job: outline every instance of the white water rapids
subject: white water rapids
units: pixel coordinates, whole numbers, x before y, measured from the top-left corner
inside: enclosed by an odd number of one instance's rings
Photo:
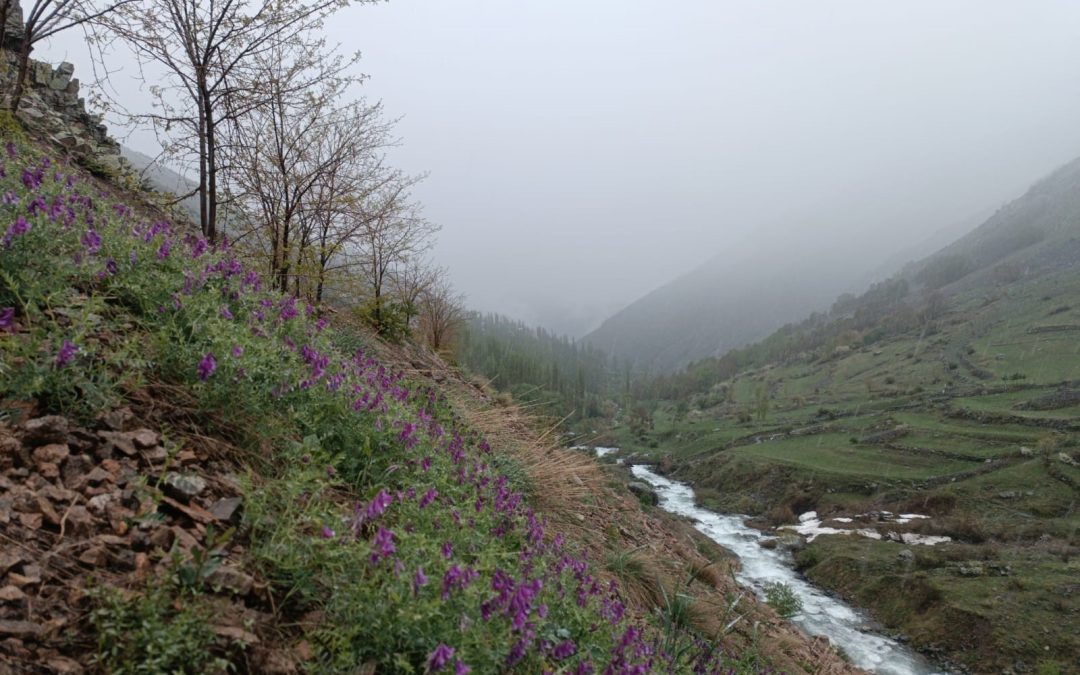
[[[652,485],[659,495],[660,507],[672,513],[692,518],[697,529],[739,557],[742,568],[736,578],[764,598],[763,589],[767,583],[781,582],[789,586],[802,601],[802,611],[791,620],[809,634],[826,636],[848,656],[853,664],[868,671],[885,675],[927,675],[937,672],[918,654],[894,640],[865,630],[866,618],[853,608],[829,596],[800,577],[793,569],[790,555],[779,549],[770,550],[761,547],[758,542],[765,537],[760,532],[743,524],[743,517],[718,514],[695,506],[693,488],[659,475],[642,465],[633,465],[631,470],[635,477]]]

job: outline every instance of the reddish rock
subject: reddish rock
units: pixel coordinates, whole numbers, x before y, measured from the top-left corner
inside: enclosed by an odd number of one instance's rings
[[[41,635],[44,631],[43,627],[39,624],[26,621],[18,621],[0,620],[0,635],[5,635],[20,638],[35,638]]]
[[[80,675],[85,672],[85,668],[76,661],[69,658],[57,655],[45,659],[45,663],[49,668],[51,672],[57,675]]]
[[[102,546],[92,546],[82,553],[78,559],[84,563],[96,567],[101,567],[106,565],[108,561],[108,552],[106,548]]]
[[[133,442],[136,448],[146,450],[159,445],[161,441],[161,435],[152,430],[143,428],[129,433],[129,436]]]
[[[40,465],[46,463],[58,465],[62,463],[70,454],[70,450],[67,444],[63,443],[56,443],[38,447],[33,451],[32,455],[34,462]]]
[[[65,442],[68,434],[68,422],[66,418],[59,416],[45,416],[27,421],[23,426],[23,443],[32,447],[50,444],[59,444]]]
[[[95,467],[95,463],[89,456],[78,454],[80,455],[71,455],[64,464],[62,468],[63,483],[70,488],[76,481],[90,472]]]
[[[107,457],[114,451],[127,456],[134,456],[136,453],[135,445],[130,434],[122,432],[99,431],[97,436],[103,440],[102,446],[97,453],[99,457]]]
[[[13,585],[8,585],[0,589],[0,602],[13,603],[23,601],[26,597],[25,593],[19,588]]]
[[[23,527],[34,530],[40,529],[43,523],[43,518],[42,514],[38,513],[31,514],[27,513],[20,513],[18,516],[18,520]]]
[[[124,431],[134,421],[135,417],[131,410],[126,407],[108,411],[101,416],[101,421],[113,431]]]
[[[87,508],[81,505],[74,505],[66,513],[64,523],[65,530],[84,537],[94,530],[94,519],[87,509]]]

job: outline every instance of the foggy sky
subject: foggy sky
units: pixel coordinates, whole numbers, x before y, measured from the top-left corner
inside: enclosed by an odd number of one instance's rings
[[[388,4],[349,8],[331,20],[330,39],[363,53],[364,95],[382,100],[404,143],[390,155],[401,169],[430,175],[417,191],[429,218],[443,226],[434,255],[474,306],[579,335],[630,301],[714,256],[772,249],[767,265],[825,249],[868,271],[940,230],[1012,199],[1045,173],[1080,154],[1080,3],[1073,0],[734,1],[718,0],[393,0]],[[76,61],[78,75],[90,72],[75,34],[41,48],[37,56]],[[133,137],[134,148],[150,152],[145,134]]]

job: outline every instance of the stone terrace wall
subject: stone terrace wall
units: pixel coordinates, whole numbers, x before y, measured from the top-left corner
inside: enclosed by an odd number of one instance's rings
[[[29,127],[79,159],[88,160],[102,169],[116,173],[129,172],[130,168],[120,153],[120,144],[109,137],[101,116],[88,113],[84,98],[80,97],[80,82],[74,75],[75,66],[65,62],[55,67],[45,62],[31,59],[25,91],[17,116]],[[17,72],[16,49],[21,39],[23,14],[19,2],[15,0],[3,31],[0,53],[0,91],[11,92]]]

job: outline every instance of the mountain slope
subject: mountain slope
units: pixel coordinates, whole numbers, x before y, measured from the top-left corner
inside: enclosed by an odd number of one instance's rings
[[[832,530],[809,541],[778,528],[778,543],[794,546],[797,563],[810,578],[874,611],[875,618],[910,637],[912,645],[938,655],[946,654],[972,672],[1000,672],[1026,663],[1040,672],[1075,672],[1080,641],[1075,629],[1080,607],[1074,584],[1080,570],[1080,362],[1077,350],[1080,314],[1080,163],[1075,161],[1047,177],[962,238],[861,295],[839,297],[829,312],[783,328],[764,340],[641,386],[638,395],[654,404],[651,424],[616,427],[617,444],[627,452],[646,453],[695,485],[699,498],[716,509],[758,515],[763,526],[795,526],[800,514]],[[917,514],[903,523],[890,522],[889,513]],[[919,542],[926,535],[949,538],[930,547]]]
[[[863,274],[858,261],[846,261],[834,251],[820,250],[814,255],[798,255],[778,243],[774,250],[749,248],[718,256],[684,276],[654,291],[620,311],[583,339],[643,372],[660,373],[677,369],[699,359],[718,355],[762,338],[783,324],[827,304]]]
[[[740,630],[714,608],[729,606],[731,564],[687,525],[648,512],[589,456],[549,446],[524,416],[498,408],[434,356],[398,351],[342,321],[332,325],[292,297],[266,291],[238,247],[211,246],[182,223],[172,224],[142,198],[46,153],[11,125],[0,135],[0,222],[7,224],[0,250],[0,648],[0,671],[29,672],[457,672],[648,672],[758,672],[771,665],[789,670],[808,662],[819,672],[851,673],[831,650],[811,643],[747,597],[739,606]],[[665,598],[683,597],[677,619],[664,619]]]

